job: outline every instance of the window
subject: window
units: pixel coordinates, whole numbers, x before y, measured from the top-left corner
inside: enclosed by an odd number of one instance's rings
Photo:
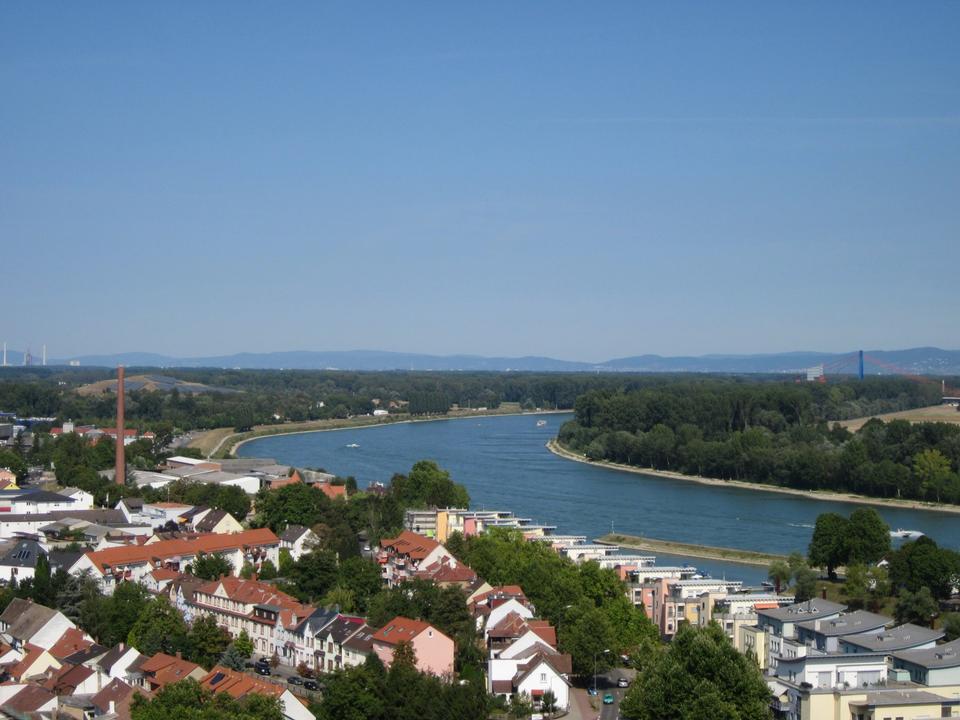
[[[543,685],[547,682],[547,674],[545,673],[541,673],[540,676],[540,681]]]

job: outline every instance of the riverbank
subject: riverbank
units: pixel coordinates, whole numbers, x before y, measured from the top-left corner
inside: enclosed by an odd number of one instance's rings
[[[783,555],[738,549],[692,544],[613,533],[599,538],[594,542],[648,552],[685,557],[717,560],[765,567],[777,560],[786,560],[787,556]]]
[[[227,457],[234,454],[239,447],[248,442],[265,437],[376,427],[387,425],[403,424],[465,419],[484,417],[495,417],[529,415],[533,416],[572,413],[571,409],[552,410],[518,411],[516,406],[496,410],[476,411],[454,411],[446,415],[412,418],[408,416],[366,416],[344,419],[323,420],[277,425],[256,426],[253,430],[242,433],[231,433],[223,435],[224,428],[212,430],[189,445],[193,447],[202,447],[207,435],[218,432],[218,442],[208,457]]]
[[[830,491],[803,490],[735,480],[725,480],[632,466],[604,461],[591,461],[584,456],[563,448],[555,438],[547,442],[546,447],[551,452],[562,458],[616,471],[633,473],[639,475],[654,476],[719,487],[731,487],[755,491],[799,496],[811,499],[853,504],[927,511],[954,514],[960,514],[960,506],[952,506],[916,501],[869,497],[855,494]]]

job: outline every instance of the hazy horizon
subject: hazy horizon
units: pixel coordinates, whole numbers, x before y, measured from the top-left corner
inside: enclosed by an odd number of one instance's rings
[[[332,4],[148,6],[106,2],[93,5],[4,4],[0,9],[0,75],[6,94],[0,112],[0,224],[9,300],[0,327],[0,342],[57,358],[136,351],[183,357],[309,348],[518,357],[532,355],[589,362],[645,354],[686,355],[848,351],[852,348],[956,347],[960,286],[949,273],[960,265],[960,43],[956,42],[960,3],[909,5],[860,2],[782,5],[754,2],[678,6],[612,2],[601,6]]]

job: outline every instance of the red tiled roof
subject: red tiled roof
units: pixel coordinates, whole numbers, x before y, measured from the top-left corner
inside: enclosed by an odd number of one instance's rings
[[[296,470],[292,475],[276,479],[270,481],[269,486],[271,490],[280,488],[299,483],[302,483],[302,479]]]
[[[436,583],[469,583],[478,577],[472,569],[465,565],[461,564],[454,566],[447,562],[441,561],[432,564],[428,567],[419,571],[416,576],[423,579],[431,580]]]
[[[66,664],[43,684],[48,689],[58,695],[71,695],[82,682],[94,674],[93,670],[83,665],[76,665]]]
[[[403,531],[395,538],[381,540],[380,546],[385,549],[389,548],[394,550],[398,554],[406,555],[414,559],[423,559],[439,546],[439,543],[431,539],[409,531]]]
[[[487,633],[489,638],[517,638],[524,634],[529,628],[527,622],[522,616],[515,612],[510,612],[492,628]]]
[[[50,691],[36,685],[28,685],[19,692],[12,696],[3,706],[4,709],[22,714],[33,713],[56,697]]]
[[[162,541],[148,545],[109,548],[99,551],[86,553],[87,556],[102,573],[106,566],[128,565],[145,563],[155,558],[162,559],[178,556],[195,556],[198,552],[213,553],[236,549],[241,547],[279,544],[279,538],[266,527],[233,534],[210,534],[188,539],[179,539]]]
[[[60,638],[49,650],[50,654],[59,660],[61,660],[79,651],[84,650],[90,647],[94,644],[92,640],[86,638],[85,633],[77,628],[68,628]]]
[[[23,679],[24,675],[39,658],[46,651],[42,648],[28,643],[24,647],[26,652],[23,658],[11,666],[8,671],[11,677],[18,680]],[[38,668],[37,674],[44,672],[47,668]]]
[[[316,485],[329,499],[346,498],[346,485],[335,485],[328,483],[319,483]]]
[[[169,684],[181,681],[200,668],[197,664],[163,653],[157,653],[140,665],[140,671],[147,675],[152,683],[162,688]]]
[[[91,697],[91,703],[99,709],[101,713],[107,713],[110,707],[110,701],[114,702],[115,709],[120,717],[130,717],[129,706],[135,693],[143,694],[142,690],[136,689],[117,677],[97,693]]]
[[[154,580],[158,581],[167,580],[171,580],[181,575],[178,571],[168,568],[157,568],[150,573]]]
[[[494,694],[513,694],[513,684],[512,680],[494,680],[492,683],[492,689]]]
[[[248,580],[231,576],[225,576],[218,580],[209,582],[197,588],[194,594],[194,602],[203,605],[203,600],[196,594],[214,595],[221,586],[227,597],[237,603],[255,605],[259,604],[278,606],[281,610],[281,618],[286,626],[292,625],[292,615],[296,615],[299,620],[307,617],[315,611],[314,607],[303,603],[281,591],[277,590],[275,586],[260,581]]]
[[[431,626],[427,623],[419,620],[415,620],[401,616],[397,616],[374,634],[373,641],[391,645],[395,645],[404,641],[410,642],[424,631]]]
[[[547,620],[529,620],[527,623],[531,630],[535,633],[550,646],[555,648],[557,644],[557,639],[556,630]]]
[[[521,587],[517,585],[507,585],[494,587],[487,591],[476,596],[473,601],[473,605],[479,605],[496,600],[501,600],[515,598],[526,604],[528,601]]]
[[[239,698],[251,693],[272,696],[276,697],[283,694],[284,690],[283,686],[277,685],[261,680],[250,675],[229,669],[221,665],[216,665],[208,674],[199,681],[201,686],[211,691],[215,694],[225,692],[232,697]]]

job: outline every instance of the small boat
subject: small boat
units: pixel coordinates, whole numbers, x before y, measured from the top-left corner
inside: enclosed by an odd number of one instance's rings
[[[351,443],[349,444],[348,444],[344,447],[351,448],[358,448],[361,446],[357,443]]]
[[[536,426],[539,427],[543,427],[547,425],[547,421],[543,419],[541,419],[537,421]]]
[[[906,539],[916,539],[924,535],[924,532],[899,528],[894,531],[890,531],[891,537]]]

